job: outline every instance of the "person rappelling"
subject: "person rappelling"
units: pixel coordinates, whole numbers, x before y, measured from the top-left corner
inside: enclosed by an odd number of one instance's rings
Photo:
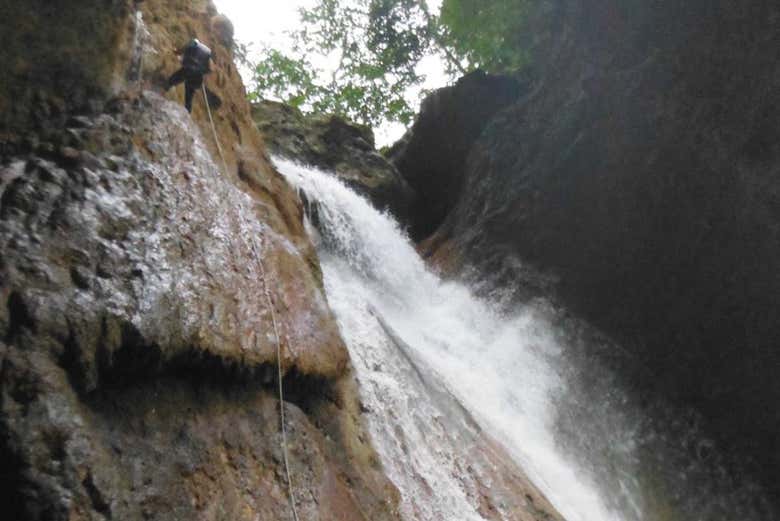
[[[212,58],[212,50],[197,39],[193,39],[187,45],[176,53],[182,55],[182,67],[169,78],[166,91],[171,88],[183,82],[185,85],[185,106],[188,112],[192,112],[192,101],[195,93],[203,84],[203,80],[205,75],[211,72],[210,65]]]

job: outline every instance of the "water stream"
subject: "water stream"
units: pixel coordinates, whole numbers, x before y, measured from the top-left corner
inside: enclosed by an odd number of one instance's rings
[[[483,429],[504,446],[519,465],[568,521],[772,520],[759,492],[747,484],[738,484],[721,469],[708,441],[698,436],[695,419],[684,419],[665,430],[657,427],[659,420],[643,416],[612,373],[588,356],[582,344],[594,341],[586,326],[564,316],[545,300],[513,306],[509,313],[496,299],[478,298],[466,284],[445,281],[429,270],[397,223],[327,173],[276,158],[278,170],[309,200],[310,231],[319,250],[327,294],[354,362],[371,433],[389,475],[402,493],[402,513],[407,520],[481,520],[474,480],[463,478],[464,454],[474,449],[474,435]],[[459,414],[454,408],[462,406],[467,413]]]

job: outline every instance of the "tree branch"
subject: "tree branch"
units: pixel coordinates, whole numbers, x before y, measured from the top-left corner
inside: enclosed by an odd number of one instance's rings
[[[444,54],[450,64],[455,66],[461,74],[466,75],[469,71],[465,68],[463,66],[458,58],[454,55],[449,47],[442,41],[438,22],[429,11],[426,0],[416,0],[423,13],[429,26],[433,28],[432,38],[435,43]]]

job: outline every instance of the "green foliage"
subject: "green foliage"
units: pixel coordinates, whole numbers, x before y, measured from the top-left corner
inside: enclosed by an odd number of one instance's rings
[[[255,91],[250,94],[250,99],[256,99],[261,93],[266,96],[270,95],[276,98],[281,99],[292,106],[299,107],[306,102],[310,102],[320,96],[320,87],[316,84],[311,65],[303,59],[289,57],[274,49],[268,49],[265,54],[265,58],[254,66]]]
[[[374,126],[388,121],[409,124],[414,114],[408,98],[409,89],[419,86],[425,78],[416,71],[420,60],[429,54],[441,54],[452,76],[478,67],[493,72],[508,72],[522,68],[529,60],[521,41],[530,9],[537,0],[444,0],[440,16],[431,15],[424,0],[318,0],[313,7],[300,10],[301,27],[290,35],[298,45],[289,53],[266,48],[262,60],[254,66],[254,90],[250,97],[273,97],[308,111],[335,113],[364,124]],[[333,72],[327,75],[313,63],[324,63]]]
[[[446,45],[451,46],[456,54],[466,59],[471,68],[480,68],[489,72],[505,73],[517,71],[527,66],[530,60],[525,43],[528,31],[527,25],[532,9],[537,2],[533,0],[444,0],[440,17],[440,25]]]
[[[406,98],[407,90],[424,79],[414,69],[428,49],[430,28],[418,0],[320,0],[311,8],[301,10],[301,27],[291,35],[298,44],[291,52],[286,54],[274,49],[266,49],[262,60],[254,66],[254,91],[250,97],[274,97],[305,110],[334,113],[368,125],[377,125],[388,120],[409,124],[414,113]],[[309,56],[318,56],[321,60],[335,63],[335,70],[327,76],[310,62]]]
[[[428,48],[431,34],[434,28],[432,22],[427,18],[426,13],[418,0],[373,0],[369,5],[368,46],[376,56],[378,64],[385,70],[414,75],[413,67],[421,59]]]

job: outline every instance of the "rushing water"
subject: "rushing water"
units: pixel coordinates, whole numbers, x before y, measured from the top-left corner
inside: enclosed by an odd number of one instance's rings
[[[719,466],[710,443],[697,434],[695,417],[669,422],[667,431],[659,430],[621,390],[617,378],[587,355],[583,344],[596,342],[585,326],[564,317],[549,304],[538,301],[514,307],[509,314],[492,299],[477,298],[466,284],[444,281],[427,268],[398,224],[330,175],[277,158],[276,165],[290,183],[306,194],[315,239],[320,255],[328,297],[353,358],[372,436],[389,475],[401,492],[405,519],[481,520],[470,483],[460,477],[459,452],[468,451],[474,427],[465,422],[454,424],[440,393],[454,396],[480,427],[498,439],[568,521],[769,520],[765,504],[750,486],[737,486]]]

